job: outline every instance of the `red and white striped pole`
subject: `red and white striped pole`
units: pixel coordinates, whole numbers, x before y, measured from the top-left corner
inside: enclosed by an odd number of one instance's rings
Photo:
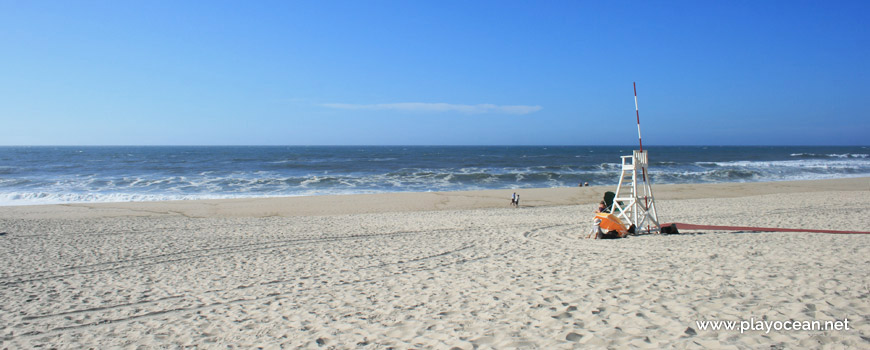
[[[639,110],[637,100],[636,86],[636,82],[633,82],[634,93],[636,109],[636,114],[638,133],[639,142],[640,148],[640,152],[643,152],[642,143],[640,124],[639,117]],[[644,208],[645,212],[649,210],[648,194],[646,190],[644,190]],[[642,165],[642,178],[644,183],[644,187],[648,185],[646,178],[646,167]],[[647,232],[650,233],[650,227],[648,224],[647,228]]]
[[[636,115],[637,121],[638,135],[640,148],[640,152],[643,152],[641,133],[639,117],[639,112],[637,100],[636,86],[636,82],[633,82],[634,91],[634,95],[636,108]],[[644,167],[642,172],[643,180],[645,183],[646,181],[646,176],[645,169]]]
[[[634,92],[634,94],[636,109],[637,125],[640,148],[641,153],[643,150],[642,146],[641,133],[639,118],[639,112],[637,99],[636,86],[636,82],[633,82]]]

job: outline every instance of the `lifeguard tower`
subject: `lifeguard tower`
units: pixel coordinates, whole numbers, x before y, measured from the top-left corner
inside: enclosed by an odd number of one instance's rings
[[[661,228],[657,216],[654,197],[652,191],[650,177],[648,171],[648,160],[647,151],[639,150],[634,150],[632,156],[621,156],[622,162],[621,173],[612,207],[611,213],[615,214],[622,222],[635,227],[635,233],[639,233],[645,230],[648,233],[661,233]]]

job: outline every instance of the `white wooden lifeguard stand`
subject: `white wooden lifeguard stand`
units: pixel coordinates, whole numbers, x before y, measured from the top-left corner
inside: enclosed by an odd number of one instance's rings
[[[647,151],[634,150],[632,156],[622,156],[622,165],[620,178],[613,203],[611,213],[615,214],[623,221],[635,226],[635,232],[639,233],[645,228],[648,233],[660,233],[661,229],[657,216],[654,197],[651,188],[651,182],[648,170],[648,162]]]

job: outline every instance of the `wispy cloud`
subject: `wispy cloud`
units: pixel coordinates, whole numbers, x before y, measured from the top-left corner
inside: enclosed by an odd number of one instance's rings
[[[469,114],[474,114],[497,113],[522,115],[536,112],[542,109],[542,106],[513,105],[503,105],[485,104],[469,105],[442,103],[425,103],[408,102],[404,103],[372,104],[356,104],[334,103],[323,104],[320,106],[331,108],[353,110],[388,110],[414,112],[459,112]]]

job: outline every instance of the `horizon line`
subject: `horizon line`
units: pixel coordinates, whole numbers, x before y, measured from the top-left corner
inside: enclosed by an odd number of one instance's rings
[[[0,145],[0,147],[634,147],[634,145],[625,144],[617,145],[573,144],[35,144],[31,145]],[[866,145],[855,144],[851,145],[843,145],[827,144],[821,145],[803,144],[681,144],[654,144],[647,147],[859,147],[868,148],[870,144]]]

